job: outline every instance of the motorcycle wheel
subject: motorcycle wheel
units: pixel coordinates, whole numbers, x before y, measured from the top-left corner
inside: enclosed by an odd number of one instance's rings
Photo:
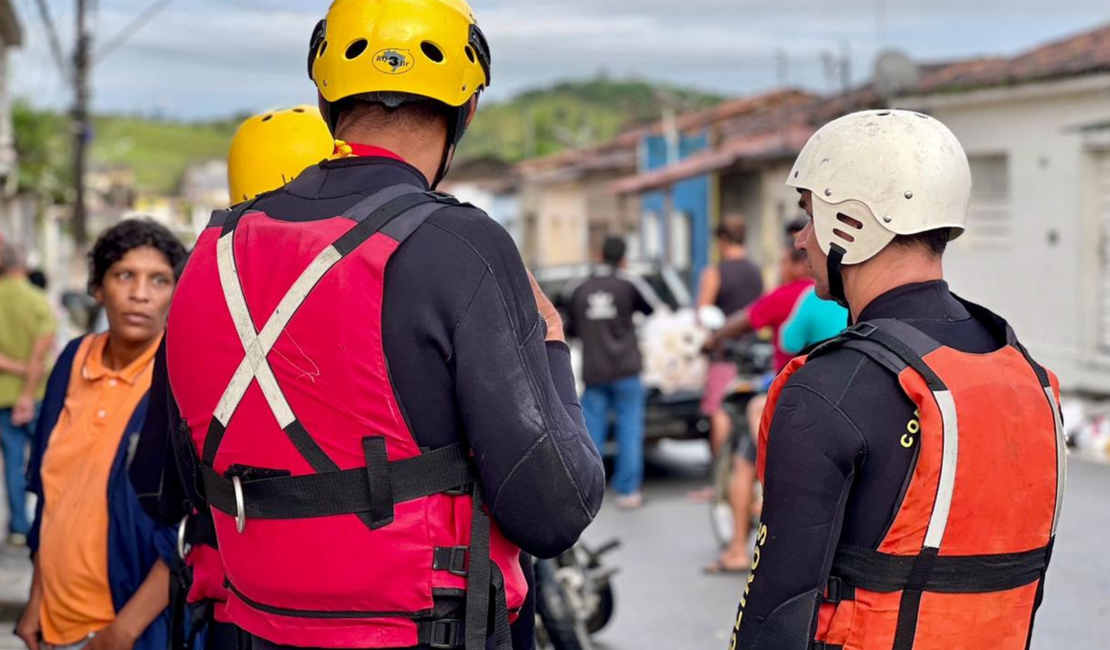
[[[598,605],[597,609],[590,617],[586,624],[586,628],[590,635],[598,632],[607,626],[612,619],[615,611],[615,600],[612,585],[607,580],[602,583],[597,584]]]
[[[552,650],[593,650],[586,626],[577,618],[563,586],[556,580],[550,561],[541,561],[536,564],[537,579],[536,583],[537,593],[536,604],[537,612],[543,631]]]
[[[714,462],[712,470],[713,482],[713,494],[709,502],[709,513],[711,530],[719,545],[722,549],[728,546],[734,534],[734,520],[731,505],[729,499],[729,491],[732,474],[734,455],[730,452],[718,454]]]

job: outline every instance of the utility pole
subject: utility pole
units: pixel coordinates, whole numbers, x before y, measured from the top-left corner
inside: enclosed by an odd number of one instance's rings
[[[90,128],[88,116],[89,94],[88,75],[89,71],[91,36],[88,30],[88,0],[76,0],[76,46],[74,54],[74,75],[75,101],[72,118],[72,127],[74,138],[74,153],[75,195],[72,224],[75,242],[80,247],[87,243],[87,218],[85,184]]]

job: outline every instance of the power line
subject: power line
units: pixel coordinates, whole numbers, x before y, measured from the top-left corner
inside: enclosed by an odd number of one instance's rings
[[[46,0],[36,0],[37,5],[44,25],[53,59],[63,77],[67,77],[69,72],[65,59],[56,27]]]
[[[95,59],[99,62],[121,47],[139,30],[155,18],[175,0],[158,0],[137,16],[125,27],[112,37],[96,52]]]

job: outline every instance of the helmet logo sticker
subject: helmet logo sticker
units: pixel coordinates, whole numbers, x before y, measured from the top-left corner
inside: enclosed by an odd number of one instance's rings
[[[376,54],[373,61],[375,68],[384,73],[389,74],[396,75],[405,73],[411,70],[414,64],[414,60],[410,51],[406,50],[390,49],[385,49]]]

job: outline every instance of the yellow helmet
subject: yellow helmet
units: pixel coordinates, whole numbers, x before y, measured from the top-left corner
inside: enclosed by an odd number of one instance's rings
[[[449,121],[449,145],[460,141],[469,117],[469,100],[488,86],[490,79],[490,56],[487,42],[477,24],[470,6],[463,0],[335,0],[314,33],[308,58],[308,71],[325,102],[329,105],[344,99],[358,97],[381,101],[395,107],[408,96],[433,99],[458,110],[454,120]],[[337,115],[324,115],[334,131]]]
[[[232,203],[239,203],[280,187],[293,180],[306,168],[331,156],[334,149],[334,140],[317,107],[302,105],[290,109],[270,111],[248,118],[239,128],[232,141],[228,162],[228,180]]]

